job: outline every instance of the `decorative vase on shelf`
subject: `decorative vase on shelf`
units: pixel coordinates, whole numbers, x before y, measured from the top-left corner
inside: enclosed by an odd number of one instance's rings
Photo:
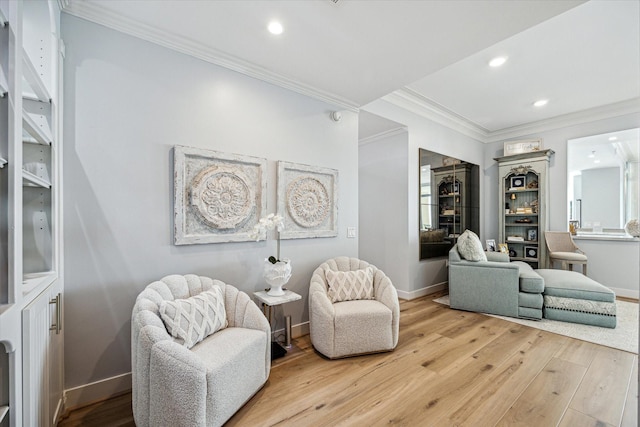
[[[272,263],[267,257],[264,261],[263,276],[265,280],[271,287],[267,294],[270,296],[281,296],[285,294],[284,290],[281,288],[290,280],[292,267],[289,259],[285,259]]]

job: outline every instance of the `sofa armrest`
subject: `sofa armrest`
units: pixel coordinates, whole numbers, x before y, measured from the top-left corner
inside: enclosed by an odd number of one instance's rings
[[[398,295],[396,289],[389,278],[379,269],[374,278],[374,287],[375,299],[383,304],[391,310],[392,314],[393,347],[397,345],[399,333],[399,320],[400,316]],[[379,280],[375,280],[380,273],[383,277]]]
[[[459,309],[516,317],[518,316],[519,272],[518,266],[510,263],[494,262],[475,262],[463,261],[449,265],[449,291],[451,307]]]
[[[333,354],[334,338],[334,321],[335,313],[334,308],[327,294],[326,288],[323,283],[314,280],[317,276],[313,275],[310,285],[308,301],[309,307],[309,315],[310,335],[312,343],[317,350],[324,354]]]
[[[488,261],[501,262],[507,263],[510,262],[510,258],[508,254],[507,253],[497,252],[486,252],[487,259]]]
[[[207,369],[204,363],[194,353],[182,346],[172,341],[167,340],[157,343],[152,349],[150,361],[149,394],[149,426],[165,425],[184,426],[204,426],[207,418],[206,414],[207,400]]]
[[[508,262],[492,261],[474,261],[462,260],[462,261],[451,263],[450,266],[471,267],[482,269],[494,269],[513,270],[517,273],[519,272],[519,268],[516,264]]]

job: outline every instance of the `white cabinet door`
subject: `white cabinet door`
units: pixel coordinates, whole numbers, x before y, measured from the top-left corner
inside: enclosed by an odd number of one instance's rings
[[[54,426],[62,395],[62,368],[60,323],[61,317],[61,300],[56,281],[23,310],[23,421],[25,426],[42,427]]]

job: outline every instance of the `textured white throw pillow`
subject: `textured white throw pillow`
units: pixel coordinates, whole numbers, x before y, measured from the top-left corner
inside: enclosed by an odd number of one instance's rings
[[[374,299],[373,284],[373,270],[370,266],[364,269],[352,271],[340,271],[326,270],[326,277],[329,287],[328,294],[333,303],[352,300]]]
[[[464,259],[472,261],[487,261],[487,258],[480,240],[478,236],[473,232],[469,230],[465,230],[459,237],[457,241],[457,250]]]
[[[159,308],[160,315],[169,333],[183,344],[186,348],[190,348],[208,336],[227,326],[226,312],[224,305],[224,298],[220,286],[214,286],[212,289],[186,299],[178,299],[171,301],[162,301]]]

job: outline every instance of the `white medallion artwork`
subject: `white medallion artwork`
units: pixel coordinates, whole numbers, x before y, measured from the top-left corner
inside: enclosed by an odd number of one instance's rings
[[[294,180],[289,184],[286,192],[288,213],[295,222],[302,227],[309,228],[315,227],[323,223],[329,215],[329,210],[331,206],[327,189],[318,179],[310,176],[304,176]]]
[[[203,220],[216,229],[233,229],[247,219],[253,206],[254,192],[248,185],[249,180],[245,177],[240,169],[224,167],[213,167],[202,170],[194,180],[191,186],[191,202],[197,209]]]
[[[251,240],[250,234],[254,226],[266,208],[266,181],[265,177],[266,159],[237,155],[175,145],[174,149],[175,235],[175,245],[192,244],[234,242]]]
[[[284,239],[319,237],[337,237],[337,170],[279,161],[278,166],[278,213],[284,217],[285,227],[280,237]]]

